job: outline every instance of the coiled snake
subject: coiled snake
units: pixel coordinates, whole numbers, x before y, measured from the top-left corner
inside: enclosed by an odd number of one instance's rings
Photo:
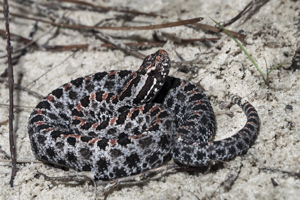
[[[214,160],[227,160],[244,153],[249,149],[256,137],[259,125],[258,113],[249,102],[242,103],[240,97],[233,98],[233,102],[238,104],[243,110],[247,117],[246,125],[237,133],[228,138],[217,141],[212,141],[215,131],[215,122],[213,110],[208,99],[203,92],[194,85],[181,79],[167,76],[171,65],[167,52],[160,50],[146,57],[138,71],[121,70],[117,71],[101,72],[76,79],[54,90],[39,103],[30,115],[28,129],[31,144],[34,154],[39,160],[73,168],[79,171],[92,171],[97,179],[108,180],[133,175],[160,166],[164,162],[172,158],[179,163],[190,166],[202,166],[211,164]]]

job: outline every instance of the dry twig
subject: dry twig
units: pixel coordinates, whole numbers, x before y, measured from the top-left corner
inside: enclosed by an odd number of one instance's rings
[[[238,15],[231,19],[220,23],[221,25],[225,27],[232,24],[233,23],[252,10],[261,6],[268,2],[270,0],[251,0],[251,1]]]
[[[13,187],[13,183],[16,173],[16,162],[15,147],[13,133],[13,120],[14,116],[13,111],[14,110],[13,103],[13,91],[14,87],[13,70],[11,55],[12,53],[12,47],[10,41],[9,17],[9,9],[7,0],[4,0],[3,7],[3,12],[5,20],[5,24],[7,40],[7,46],[6,46],[8,61],[8,73],[9,93],[9,100],[10,104],[9,109],[9,132],[10,150],[12,162],[12,171],[10,183],[11,187]]]
[[[100,9],[106,11],[114,11],[126,13],[128,14],[141,15],[156,17],[161,16],[159,17],[163,17],[165,16],[155,14],[153,13],[147,13],[134,10],[120,8],[112,7],[107,7],[99,5],[96,5],[88,2],[76,0],[56,0],[54,1],[62,2],[66,2],[75,4],[82,5],[93,8],[98,9]]]
[[[218,32],[225,33],[222,29],[219,29],[213,26],[208,25],[200,23],[197,23],[193,25],[195,26],[202,29],[213,32],[218,33]],[[227,30],[230,34],[231,34],[236,38],[243,42],[245,41],[246,35],[233,31]]]
[[[194,24],[204,19],[201,17],[185,20],[179,20],[179,21],[162,24],[151,25],[147,26],[139,26],[119,27],[112,27],[94,26],[78,25],[66,24],[58,23],[41,19],[33,17],[29,17],[19,14],[14,13],[10,13],[10,15],[16,17],[24,19],[37,21],[55,26],[67,28],[78,29],[86,29],[91,30],[89,29],[108,30],[121,30],[125,31],[140,30],[149,30],[166,28],[180,26],[190,24]]]

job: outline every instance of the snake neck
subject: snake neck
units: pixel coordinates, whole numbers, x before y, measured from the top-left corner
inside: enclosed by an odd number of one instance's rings
[[[170,60],[166,51],[162,50],[158,50],[157,52],[146,57],[138,71],[132,74],[120,95],[119,100],[123,101],[127,97],[133,99],[133,104],[141,104],[151,102],[156,96],[164,84],[168,75],[170,67]]]

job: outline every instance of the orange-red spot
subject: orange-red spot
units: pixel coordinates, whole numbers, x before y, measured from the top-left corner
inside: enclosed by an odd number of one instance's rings
[[[131,136],[130,135],[129,139],[138,139],[142,137],[142,134],[137,135]]]
[[[99,125],[101,123],[96,123],[92,125],[92,128],[96,129]]]
[[[156,107],[153,107],[149,110],[152,112],[156,110],[156,109],[160,109],[160,107],[158,106],[154,106]]]
[[[158,116],[156,119],[156,124],[159,124],[161,120],[160,119]],[[155,125],[155,124],[154,123],[154,125]]]
[[[111,119],[109,123],[111,124],[115,123],[118,118],[117,117],[113,117],[115,118]]]
[[[156,61],[159,62],[161,61],[161,56],[158,55],[156,58]]]
[[[39,121],[35,123],[38,125],[41,125],[45,123],[43,121]]]
[[[82,106],[81,103],[78,103],[76,108],[79,112],[80,111],[82,110]]]
[[[117,142],[117,140],[110,140],[109,143],[113,145],[115,145]]]
[[[95,99],[96,98],[96,94],[94,93],[93,92],[90,96],[90,98],[89,98],[91,101]]]
[[[80,121],[80,126],[81,126],[85,124],[85,121],[79,117],[78,116],[74,116],[74,118]]]
[[[93,144],[97,142],[98,141],[100,140],[98,139],[93,139],[91,140],[87,143],[92,144]]]
[[[158,50],[159,52],[159,54],[168,55],[166,51],[162,49]]]
[[[192,90],[190,91],[189,92],[189,93],[194,94],[198,93],[196,92],[198,91]]]
[[[42,110],[40,109],[37,110],[37,115],[41,115],[42,114]]]
[[[143,107],[139,107],[132,109],[128,114],[128,115],[126,116],[131,117],[133,112],[137,110],[143,111],[142,110],[145,108]]]
[[[48,101],[52,101],[53,99],[53,95],[49,95],[46,99]]]
[[[199,115],[199,112],[195,111],[194,114],[195,115]]]
[[[70,134],[68,135],[62,135],[64,138],[73,137],[77,139],[80,139],[81,137],[81,135],[78,135]]]
[[[92,78],[90,76],[86,76],[85,79],[86,80],[90,80]]]
[[[110,101],[114,100],[116,97],[117,96],[112,96],[110,99]]]
[[[108,93],[104,93],[102,97],[103,100],[107,100],[106,99],[108,95]]]
[[[112,71],[107,75],[112,76],[110,75],[114,75],[118,72],[114,71]]]
[[[119,97],[123,95],[123,94],[127,89],[130,85],[133,80],[135,80],[135,79],[137,76],[136,72],[132,72],[131,75],[132,76],[131,80],[127,82],[127,83],[124,87],[123,91],[119,94]]]
[[[66,90],[72,86],[70,85],[72,84],[68,83],[63,86],[64,90]]]
[[[196,100],[195,103],[196,105],[200,105],[201,103],[201,101],[200,100]]]

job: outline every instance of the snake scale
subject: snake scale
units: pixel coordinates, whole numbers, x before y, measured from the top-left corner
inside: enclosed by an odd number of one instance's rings
[[[212,141],[215,131],[215,121],[213,109],[206,95],[194,85],[184,80],[168,76],[170,65],[170,60],[166,51],[160,50],[146,57],[138,71],[132,71],[126,70],[101,72],[76,79],[54,90],[39,102],[30,115],[28,129],[31,145],[35,156],[42,161],[73,168],[79,171],[92,171],[96,179],[107,180],[133,175],[159,166],[172,158],[178,163],[190,166],[204,166],[210,164],[214,161],[231,159],[246,152],[253,143],[257,135],[259,126],[259,120],[257,112],[251,104],[247,102],[242,103],[241,98],[236,96],[231,100],[240,106],[247,116],[247,122],[242,129],[230,137],[217,141]]]

